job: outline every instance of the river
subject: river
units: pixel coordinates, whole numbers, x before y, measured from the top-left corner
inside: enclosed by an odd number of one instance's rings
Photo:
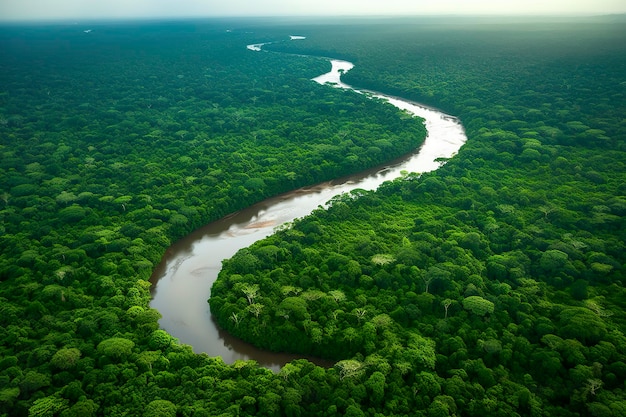
[[[221,356],[226,363],[232,363],[238,360],[256,360],[260,365],[278,371],[285,363],[304,356],[274,353],[261,350],[232,336],[218,328],[211,315],[208,303],[211,287],[221,268],[222,260],[232,257],[238,250],[272,234],[276,227],[307,215],[315,209],[322,206],[334,196],[358,188],[372,191],[384,182],[401,176],[404,171],[421,173],[435,170],[441,165],[440,158],[451,158],[467,140],[463,127],[456,118],[416,103],[374,92],[367,93],[386,100],[395,106],[423,118],[428,132],[425,142],[416,152],[382,166],[354,175],[309,187],[302,188],[264,201],[200,228],[169,247],[152,275],[152,300],[150,305],[162,314],[159,325],[182,343],[192,346],[196,353],[204,352],[211,356]],[[328,83],[337,88],[353,89],[340,81],[341,73],[352,69],[353,63],[331,59],[332,70],[312,80],[323,85]],[[251,51],[261,51],[262,44],[247,46]],[[329,365],[313,358],[307,358],[321,365]]]

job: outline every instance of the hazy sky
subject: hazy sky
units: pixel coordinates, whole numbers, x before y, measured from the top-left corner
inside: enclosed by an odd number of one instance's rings
[[[549,14],[606,14],[626,12],[626,0],[54,0],[0,0],[0,20],[80,19],[85,18],[122,18],[212,16],[259,16],[310,15],[410,15],[433,14],[528,14],[532,15]]]

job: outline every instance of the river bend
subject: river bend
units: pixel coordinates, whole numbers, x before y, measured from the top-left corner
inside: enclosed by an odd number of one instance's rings
[[[336,195],[356,189],[374,190],[384,182],[401,176],[404,171],[421,173],[435,170],[441,165],[440,158],[451,158],[467,140],[463,127],[456,118],[413,102],[375,92],[367,91],[373,96],[384,99],[395,106],[424,119],[428,134],[422,146],[413,153],[383,166],[340,179],[303,188],[271,198],[198,229],[168,248],[151,278],[152,285],[152,300],[150,305],[161,313],[160,326],[183,343],[192,346],[196,353],[204,352],[211,356],[221,356],[226,363],[232,363],[237,360],[256,360],[260,365],[278,371],[285,363],[304,356],[273,353],[259,349],[234,337],[217,327],[211,315],[208,302],[211,287],[221,268],[222,260],[232,257],[238,250],[272,234],[276,227],[307,215]],[[341,73],[351,69],[354,65],[348,61],[331,60],[332,67],[331,71],[313,79],[317,83],[345,89],[354,89],[340,81]],[[251,51],[261,51],[262,43],[248,46]]]

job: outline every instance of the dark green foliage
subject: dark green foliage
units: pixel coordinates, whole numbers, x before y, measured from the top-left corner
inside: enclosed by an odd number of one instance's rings
[[[176,417],[176,406],[172,402],[165,400],[153,400],[147,405],[145,410],[143,414],[146,417]]]
[[[260,37],[246,30],[228,31],[228,21],[98,25],[92,36],[73,26],[0,27],[1,90],[0,95],[0,171],[1,185],[0,289],[3,329],[0,414],[9,412],[17,414],[112,415],[123,412],[139,416],[150,403],[159,411],[166,401],[191,407],[197,397],[199,410],[224,410],[232,406],[248,412],[275,407],[270,400],[251,401],[250,390],[240,406],[238,394],[219,404],[192,393],[187,385],[206,377],[230,382],[228,367],[208,363],[189,352],[171,352],[178,345],[158,327],[159,312],[149,309],[149,275],[169,243],[203,224],[275,194],[370,167],[417,148],[426,134],[421,121],[364,96],[317,85],[309,79],[330,68],[324,59],[249,52],[244,46]],[[257,258],[241,258],[240,273],[254,272],[259,263],[279,259],[283,249],[272,248]],[[208,366],[214,370],[181,378],[178,373],[184,366]],[[160,391],[164,387],[185,387],[186,398]],[[263,315],[263,303],[250,303],[249,314]],[[256,391],[267,392],[267,372],[258,370],[264,381]],[[373,142],[385,147],[385,153],[369,151]],[[226,384],[210,396],[234,391]],[[203,384],[212,393],[216,381]]]
[[[623,276],[626,202],[624,175],[626,36],[622,24],[602,21],[499,25],[447,24],[441,21],[405,21],[362,25],[274,26],[223,20],[156,25],[100,24],[88,35],[75,26],[0,27],[0,325],[0,415],[102,415],[623,415],[626,371]],[[436,173],[406,177],[383,186],[379,192],[335,198],[331,208],[295,222],[297,233],[281,232],[227,260],[210,305],[222,327],[265,348],[315,354],[341,360],[328,370],[304,360],[293,361],[276,374],[249,361],[226,366],[221,359],[196,354],[158,329],[159,313],[149,308],[149,276],[169,242],[206,223],[270,195],[374,165],[417,147],[424,135],[422,124],[387,105],[349,92],[320,87],[308,80],[329,68],[326,60],[244,50],[247,43],[279,39],[295,31],[309,36],[305,42],[274,44],[270,48],[351,58],[358,65],[345,77],[350,83],[421,100],[462,118],[469,143]]]
[[[428,415],[449,415],[608,413],[624,398],[623,386],[608,387],[618,377],[604,366],[618,366],[622,358],[599,353],[605,345],[624,344],[623,275],[625,230],[620,203],[624,198],[625,131],[621,115],[626,111],[626,90],[608,87],[622,84],[626,68],[624,44],[607,41],[626,36],[622,29],[588,23],[576,28],[563,24],[550,32],[533,25],[456,29],[449,26],[381,26],[359,37],[345,36],[344,28],[335,28],[304,43],[270,45],[271,49],[302,53],[326,48],[340,56],[350,56],[358,65],[344,77],[352,84],[413,97],[462,116],[470,140],[460,153],[435,173],[395,181],[358,199],[336,197],[330,209],[294,223],[295,233],[280,233],[245,250],[246,256],[256,256],[267,245],[306,245],[307,249],[268,266],[257,265],[253,282],[265,283],[257,297],[264,299],[264,316],[247,316],[235,327],[224,315],[238,313],[237,294],[230,294],[220,281],[228,282],[239,254],[226,264],[213,290],[212,311],[229,331],[266,348],[301,352],[337,359],[357,370],[350,357],[370,358],[379,354],[408,381],[416,371],[429,372],[429,361],[424,361],[424,347],[434,340],[435,374],[446,381],[449,402],[441,397],[411,400]],[[282,302],[294,304],[297,297],[301,315],[281,314]],[[267,279],[276,268],[293,279]],[[359,379],[367,387],[372,387],[373,369]],[[381,394],[370,389],[369,400],[376,403]],[[387,398],[387,408],[399,394]]]

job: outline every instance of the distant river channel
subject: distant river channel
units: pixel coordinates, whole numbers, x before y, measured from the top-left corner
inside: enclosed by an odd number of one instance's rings
[[[463,127],[456,118],[413,102],[375,92],[367,91],[370,95],[387,100],[391,104],[424,119],[428,134],[422,146],[413,153],[384,165],[350,176],[292,191],[266,200],[200,228],[169,247],[151,277],[152,287],[152,300],[150,305],[161,313],[160,326],[181,342],[190,345],[196,353],[206,353],[210,356],[221,356],[226,363],[232,363],[238,360],[255,360],[259,365],[278,371],[284,364],[305,356],[269,352],[257,348],[230,335],[218,327],[211,315],[208,302],[211,287],[221,269],[222,260],[232,257],[237,251],[272,234],[276,227],[307,215],[320,206],[324,206],[332,197],[356,189],[374,190],[384,182],[400,177],[403,172],[423,173],[437,169],[440,165],[439,158],[451,158],[467,140]],[[340,81],[340,75],[354,66],[351,62],[330,59],[332,66],[331,71],[313,79],[317,83],[337,88],[354,89]],[[262,44],[247,46],[251,51],[260,51]],[[333,365],[313,358],[306,358],[321,365]]]

